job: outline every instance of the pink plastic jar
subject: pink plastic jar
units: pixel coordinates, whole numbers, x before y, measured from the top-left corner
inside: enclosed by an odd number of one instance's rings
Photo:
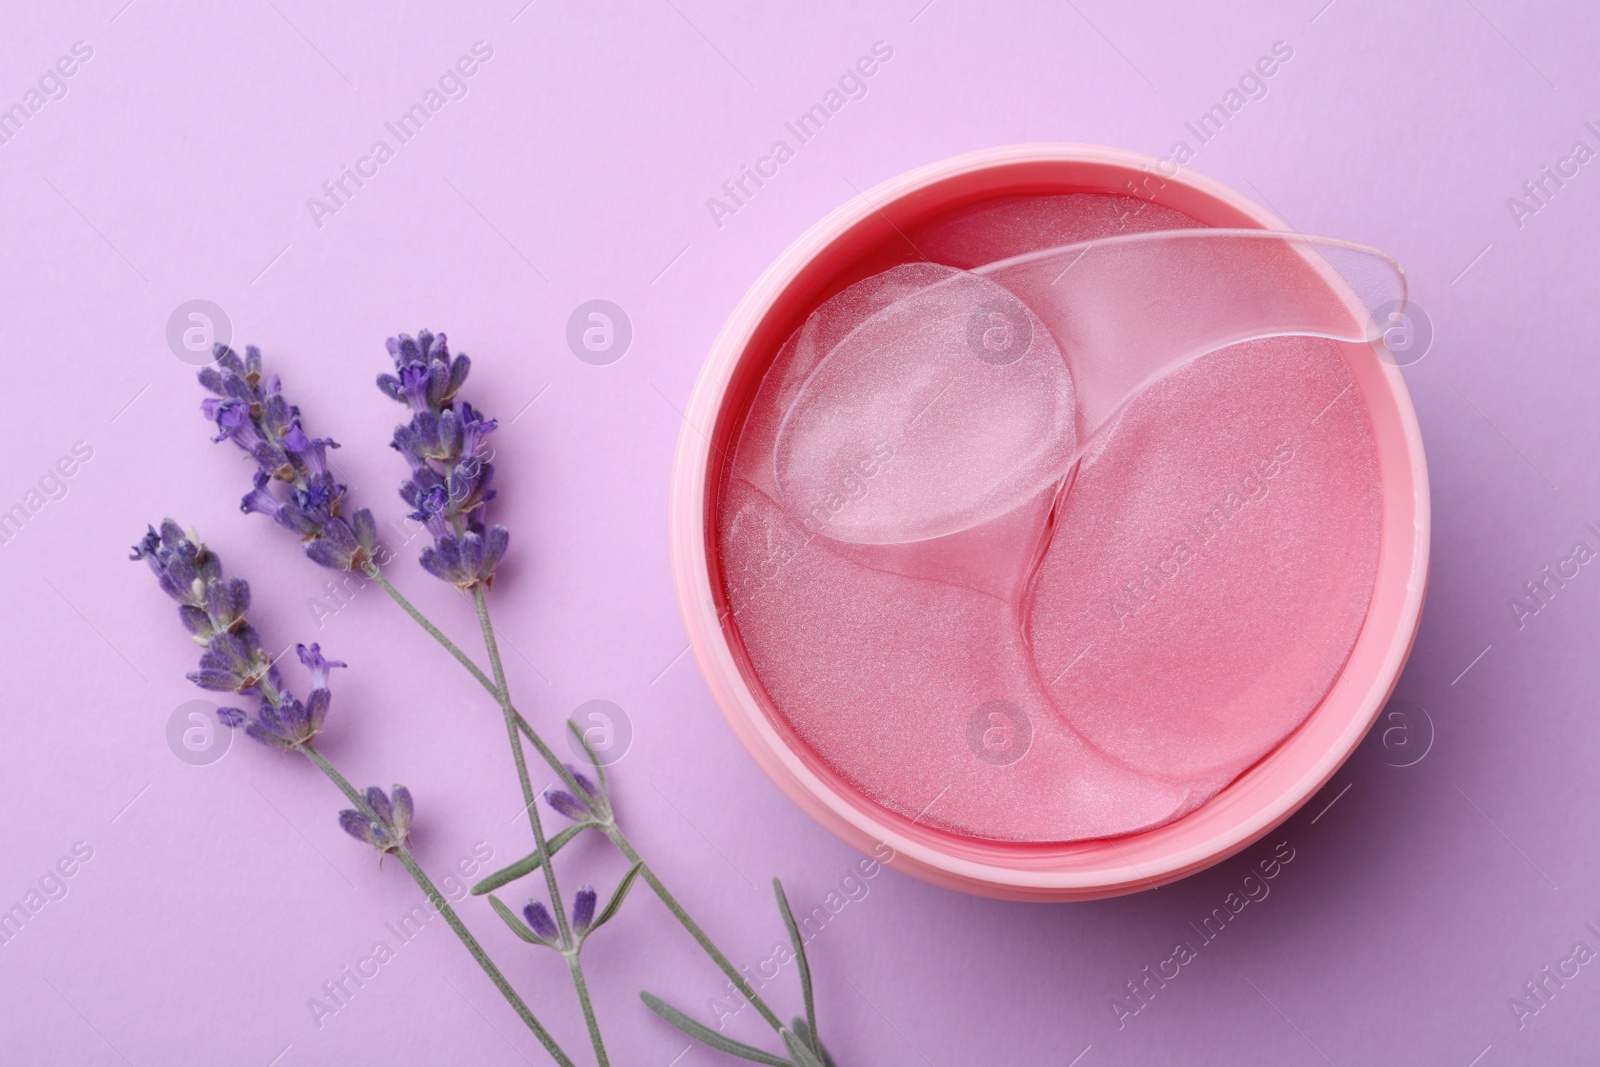
[[[1415,415],[1399,370],[1362,343],[1340,345],[1373,425],[1383,489],[1383,513],[1377,577],[1368,614],[1345,668],[1322,702],[1286,740],[1207,803],[1167,826],[1112,839],[1061,844],[1009,843],[971,839],[923,826],[879,807],[837,776],[799,741],[761,688],[728,615],[714,524],[723,465],[753,393],[784,340],[822,300],[860,279],[916,257],[901,235],[933,215],[1002,195],[1095,192],[1140,196],[1213,226],[1289,230],[1283,221],[1233,190],[1191,172],[1165,173],[1151,156],[1082,144],[1028,144],[970,153],[895,177],[837,209],[796,241],[764,272],[734,310],[710,352],[688,406],[675,464],[670,521],[674,579],[687,633],[713,697],[738,738],[771,779],[800,807],[847,843],[901,871],[949,888],[1010,899],[1073,900],[1117,895],[1174,881],[1237,853],[1281,823],[1324,785],[1356,747],[1385,704],[1409,652],[1420,616],[1428,565],[1429,509],[1426,469]]]

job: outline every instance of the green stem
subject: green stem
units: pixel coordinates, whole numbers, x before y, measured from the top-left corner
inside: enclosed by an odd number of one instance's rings
[[[501,707],[518,776],[537,849],[543,854],[546,844],[542,824],[528,772],[516,721],[519,716],[511,704],[502,662],[482,586],[473,586],[472,595],[494,675],[497,700]],[[572,948],[572,938],[554,871],[554,864],[548,861],[541,865],[561,936],[563,949]]]
[[[387,594],[416,622],[456,659],[493,695],[497,692],[495,684],[473,661],[392,585],[374,564],[367,571],[368,576],[377,581]]]
[[[681,905],[637,852],[620,829],[614,823],[602,828],[631,864],[639,864],[641,876],[672,914],[775,1031],[783,1029],[783,1023],[758,995],[750,984]]]
[[[474,585],[471,592],[494,676],[495,692],[504,720],[537,849],[546,858],[541,866],[559,930],[563,952],[567,955],[574,985],[600,1067],[610,1067],[598,1023],[578,961],[578,945],[571,931],[555,873],[553,860],[547,853],[547,841],[528,773],[518,725],[522,720],[512,705],[496,637],[482,586]]]
[[[400,861],[436,910],[441,914],[471,955],[555,1061],[563,1067],[575,1067],[574,1063],[539,1021],[484,950],[406,847],[402,844],[394,850]],[[346,796],[366,817],[379,824],[383,822],[371,808],[362,794],[311,744],[299,748]]]
[[[566,954],[573,983],[577,992],[598,1061],[599,1067],[609,1067],[609,1060],[605,1050],[597,1018],[592,1006],[579,957],[578,949],[574,948]]]
[[[475,663],[378,571],[374,569],[368,572],[400,607],[462,665],[504,709],[501,688],[484,672]],[[577,795],[583,791],[572,774],[532,727],[512,706],[511,713],[517,727],[536,748],[561,779],[567,789]]]
[[[674,897],[651,868],[638,854],[614,820],[603,827],[607,835],[632,863],[640,864],[642,877],[670,912],[725,975],[776,1031],[782,1029],[781,1020],[759,996],[750,984]],[[502,709],[571,792],[579,796],[583,791],[564,762],[510,702],[508,694],[486,675],[437,628],[384,579],[377,575],[381,583],[398,604],[465,667],[500,704]],[[492,628],[485,626],[487,640],[493,641]],[[479,620],[488,618],[486,600]]]

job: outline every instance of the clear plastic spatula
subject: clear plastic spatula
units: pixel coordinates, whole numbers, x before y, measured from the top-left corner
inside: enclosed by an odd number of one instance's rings
[[[1386,301],[1404,301],[1407,289],[1402,269],[1394,260],[1376,249],[1333,239],[1247,229],[1210,229],[1149,232],[1029,253],[980,267],[973,272],[1009,289],[1044,321],[1066,357],[1077,391],[1077,426],[1081,452],[1127,403],[1154,382],[1201,355],[1238,342],[1272,336],[1303,335],[1350,341],[1374,340],[1381,332],[1372,315]]]
[[[850,297],[860,287],[903,286],[901,274],[917,271],[917,287],[854,323],[831,323],[829,332],[842,338],[812,369],[783,416],[775,441],[773,474],[783,503],[808,529],[849,546],[919,546],[915,554],[949,555],[927,541],[978,536],[978,528],[1024,509],[1039,511],[1095,437],[1140,392],[1206,352],[1256,338],[1296,334],[1360,342],[1378,336],[1373,310],[1407,295],[1399,264],[1377,250],[1333,239],[1257,230],[1200,229],[1152,232],[1083,242],[1015,257],[967,271],[924,264],[903,266],[866,280],[820,307],[813,315],[844,314],[875,302]],[[983,536],[989,553],[1007,550]]]

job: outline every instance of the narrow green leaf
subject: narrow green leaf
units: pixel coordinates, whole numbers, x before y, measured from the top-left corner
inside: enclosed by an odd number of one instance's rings
[[[545,944],[513,911],[492,894],[489,894],[489,901],[493,908],[518,937],[526,942],[534,944]]]
[[[735,1041],[691,1018],[676,1008],[650,993],[641,991],[640,996],[642,1001],[661,1018],[691,1038],[713,1049],[770,1067],[791,1067],[789,1062],[752,1046]]]
[[[544,861],[544,852],[536,850],[527,856],[488,876],[472,887],[471,892],[475,895],[482,895],[520,878],[538,869]],[[569,826],[546,840],[546,851],[552,856],[591,824],[586,822]]]
[[[837,1067],[827,1051],[816,1038],[804,1019],[795,1016],[791,1024],[791,1028],[813,1050],[822,1063],[823,1067]]]
[[[807,1044],[815,1051],[820,1051],[815,1012],[812,979],[801,933],[795,921],[780,880],[774,876],[773,886],[778,905],[789,934],[796,959],[803,994],[808,1030]]]
[[[591,924],[584,936],[586,937],[614,917],[639,874],[643,865],[639,863],[634,865],[624,877],[604,907]]]
[[[794,1031],[784,1028],[780,1033],[785,1043],[786,1048],[792,1059],[793,1067],[823,1067],[821,1062],[808,1046],[806,1042]]]
[[[586,753],[589,761],[597,774],[598,784],[602,797],[609,798],[606,774],[603,764],[582,730],[574,720],[568,719],[567,725]]]

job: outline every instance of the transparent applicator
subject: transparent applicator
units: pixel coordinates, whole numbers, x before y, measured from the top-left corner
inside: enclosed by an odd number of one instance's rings
[[[1406,283],[1398,263],[1377,250],[1334,239],[1258,230],[1198,229],[1158,231],[1087,241],[1020,255],[966,271],[927,263],[903,265],[857,283],[818,307],[796,336],[839,340],[791,369],[784,412],[773,442],[771,475],[781,504],[794,520],[840,555],[876,569],[975,588],[1017,605],[1048,539],[1052,507],[1080,459],[1102,440],[1127,405],[1154,384],[1208,352],[1249,340],[1290,335],[1370,342],[1381,334],[1373,312],[1388,301],[1405,301]]]

